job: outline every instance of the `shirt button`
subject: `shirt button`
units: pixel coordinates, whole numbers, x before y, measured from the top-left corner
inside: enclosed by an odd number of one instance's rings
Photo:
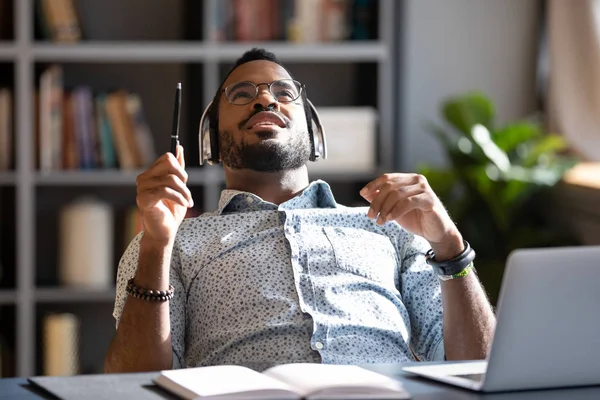
[[[324,345],[320,342],[316,342],[315,344],[315,348],[318,350],[319,350],[323,349]]]
[[[251,196],[247,196],[247,198],[246,198],[248,203],[252,204],[254,201],[254,200]]]

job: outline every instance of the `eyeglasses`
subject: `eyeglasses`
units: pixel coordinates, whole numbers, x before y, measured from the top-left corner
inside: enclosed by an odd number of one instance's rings
[[[234,83],[227,86],[223,91],[228,101],[234,105],[245,105],[255,100],[259,92],[258,87],[262,85],[266,85],[271,95],[280,103],[289,103],[299,98],[303,89],[303,85],[298,81],[291,79],[282,79],[267,83],[262,83],[256,84],[247,81]]]

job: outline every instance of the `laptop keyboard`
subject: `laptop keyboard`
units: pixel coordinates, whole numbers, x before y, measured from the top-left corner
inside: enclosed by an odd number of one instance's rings
[[[453,376],[454,376],[466,379],[472,380],[477,382],[481,382],[483,379],[485,375],[486,374],[480,373],[482,374],[470,374],[452,375]]]

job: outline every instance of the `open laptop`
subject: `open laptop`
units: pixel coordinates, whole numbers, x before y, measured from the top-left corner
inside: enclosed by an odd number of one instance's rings
[[[497,323],[493,342],[486,361],[479,361],[405,367],[402,370],[424,377],[478,391],[489,392],[595,385],[600,385],[600,246],[571,247],[517,250],[509,255],[500,293],[497,311]]]

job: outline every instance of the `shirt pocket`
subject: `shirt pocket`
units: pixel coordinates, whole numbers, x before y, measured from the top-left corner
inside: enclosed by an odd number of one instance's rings
[[[387,236],[372,232],[350,228],[340,227],[325,227],[324,232],[332,247],[337,268],[366,278],[375,281],[390,285],[395,283],[396,269],[398,264],[396,251],[390,240]]]

